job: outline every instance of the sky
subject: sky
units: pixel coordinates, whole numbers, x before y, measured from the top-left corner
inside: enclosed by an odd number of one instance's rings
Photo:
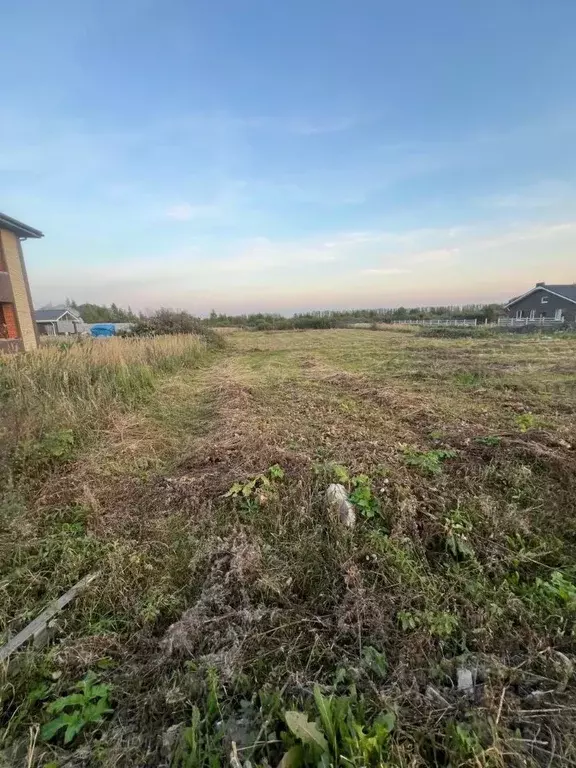
[[[69,298],[147,310],[167,306],[196,312],[298,311],[316,308],[381,307],[500,301],[528,290],[535,282],[568,283],[576,282],[576,3],[572,0],[179,0],[19,0],[0,0],[2,22],[0,124],[0,210],[43,231],[46,237],[25,243],[27,269],[36,306]]]

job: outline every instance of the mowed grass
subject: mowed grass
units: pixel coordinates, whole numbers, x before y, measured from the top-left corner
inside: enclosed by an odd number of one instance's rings
[[[245,765],[424,766],[546,766],[576,764],[575,694],[576,544],[576,340],[568,337],[481,335],[467,339],[426,338],[417,332],[391,329],[229,334],[227,349],[211,353],[202,341],[151,340],[141,348],[124,346],[42,351],[46,358],[12,358],[1,372],[7,444],[3,454],[0,630],[7,638],[87,572],[100,571],[97,580],[59,616],[50,646],[21,653],[1,681],[3,758],[8,765],[188,766]],[[325,491],[329,482],[343,482],[356,509],[356,526],[349,531],[325,505]],[[95,675],[106,713],[96,716],[74,686],[89,674]],[[64,731],[47,731],[60,709],[81,726],[66,744]]]

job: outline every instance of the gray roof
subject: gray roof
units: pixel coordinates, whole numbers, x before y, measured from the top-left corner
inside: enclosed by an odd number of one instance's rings
[[[554,293],[556,293],[573,301],[576,301],[576,284],[564,285],[551,285],[547,284],[543,287]]]
[[[567,299],[571,302],[576,303],[576,283],[571,284],[547,284],[537,285],[525,293],[510,300],[506,306],[508,307],[520,300],[539,290],[543,290],[560,296]]]
[[[44,236],[42,232],[4,214],[0,213],[0,229],[5,229],[11,231],[19,237],[26,238],[40,238]]]
[[[68,313],[75,317],[78,321],[82,321],[81,317],[75,310],[68,307],[54,307],[50,308],[44,308],[39,310],[35,310],[34,317],[36,322],[46,322],[57,321],[63,314]]]

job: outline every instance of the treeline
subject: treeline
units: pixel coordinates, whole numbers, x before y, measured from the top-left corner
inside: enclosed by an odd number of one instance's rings
[[[480,323],[485,321],[492,322],[505,313],[501,304],[471,304],[447,306],[381,309],[323,310],[295,314],[289,317],[273,313],[257,313],[237,315],[222,314],[212,310],[208,318],[194,320],[210,327],[243,327],[264,330],[282,330],[316,328],[336,328],[358,323],[391,323],[395,321],[423,319],[475,319]],[[73,300],[67,300],[66,304],[78,312],[86,323],[112,322],[117,323],[145,323],[151,316],[155,316],[159,313],[134,313],[130,307],[124,309],[113,303],[109,306],[86,303],[80,304]],[[159,312],[170,313],[175,317],[193,317],[187,313],[179,313],[164,309]]]
[[[475,319],[479,322],[492,322],[505,313],[502,305],[494,304],[486,305],[473,304],[469,305],[428,307],[382,309],[326,310],[295,314],[291,317],[285,317],[279,314],[263,313],[236,315],[220,314],[213,309],[205,323],[214,327],[226,327],[235,326],[253,328],[264,330],[281,330],[315,328],[333,328],[358,323],[390,323],[397,321],[416,319]]]
[[[110,306],[87,303],[79,304],[75,301],[71,299],[66,299],[66,305],[76,310],[87,324],[104,322],[119,323],[133,323],[138,321],[142,316],[134,313],[131,308],[125,309],[118,307],[114,302]]]

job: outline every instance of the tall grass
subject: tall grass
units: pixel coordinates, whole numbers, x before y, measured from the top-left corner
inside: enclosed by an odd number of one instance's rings
[[[160,376],[183,368],[196,367],[207,353],[209,343],[203,338],[193,335],[126,339],[90,339],[68,344],[46,345],[31,353],[0,357],[0,433],[5,446],[25,438],[35,438],[52,429],[70,429],[79,433],[89,430],[108,416],[114,409],[130,407],[152,396]]]

